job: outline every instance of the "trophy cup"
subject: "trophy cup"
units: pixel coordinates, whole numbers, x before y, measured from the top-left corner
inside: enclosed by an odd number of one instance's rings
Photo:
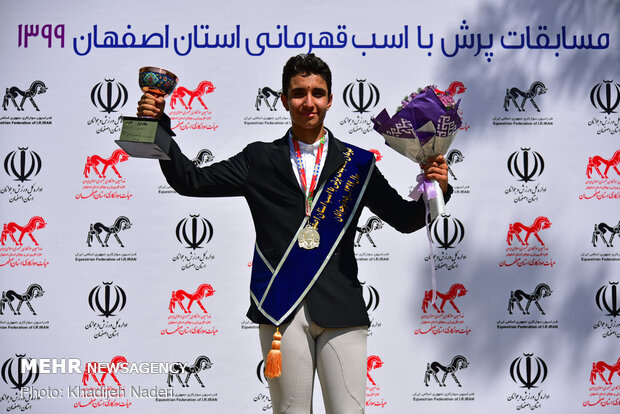
[[[169,149],[171,139],[171,135],[160,125],[156,119],[149,117],[136,117],[122,116],[123,123],[119,140],[114,140],[123,150],[132,157],[161,159],[166,160],[170,159],[167,154]],[[170,95],[175,88],[178,82],[178,78],[172,73],[164,69],[153,67],[144,67],[139,70],[139,84],[142,91],[163,97]]]

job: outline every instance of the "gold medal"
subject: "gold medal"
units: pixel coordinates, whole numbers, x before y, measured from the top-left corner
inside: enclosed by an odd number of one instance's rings
[[[298,243],[301,248],[306,249],[313,249],[318,247],[320,242],[320,237],[318,231],[313,227],[308,224],[299,232],[298,237]]]

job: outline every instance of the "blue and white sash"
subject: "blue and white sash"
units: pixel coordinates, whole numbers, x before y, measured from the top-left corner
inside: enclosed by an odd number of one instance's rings
[[[273,268],[263,255],[257,244],[255,246],[250,287],[251,298],[262,314],[276,325],[280,325],[296,308],[319,277],[354,217],[370,179],[375,164],[374,153],[346,144],[347,149],[344,155],[345,161],[342,167],[326,182],[317,190],[312,207],[312,214],[304,219],[277,266]],[[320,233],[320,245],[314,249],[302,249],[297,242],[298,233],[305,227],[307,222]]]

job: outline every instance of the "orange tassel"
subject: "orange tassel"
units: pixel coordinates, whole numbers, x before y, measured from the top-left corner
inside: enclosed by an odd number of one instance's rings
[[[267,359],[265,365],[265,374],[266,378],[273,378],[280,377],[282,369],[282,357],[280,349],[281,345],[282,334],[279,332],[279,328],[277,328],[273,336],[272,347],[267,356]]]

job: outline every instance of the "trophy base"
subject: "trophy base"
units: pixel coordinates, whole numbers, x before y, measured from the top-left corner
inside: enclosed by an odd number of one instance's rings
[[[114,141],[131,157],[142,158],[147,158],[165,160],[171,160],[167,154],[170,148],[171,136],[158,122],[156,119],[133,117],[122,117],[123,123],[120,139]]]

